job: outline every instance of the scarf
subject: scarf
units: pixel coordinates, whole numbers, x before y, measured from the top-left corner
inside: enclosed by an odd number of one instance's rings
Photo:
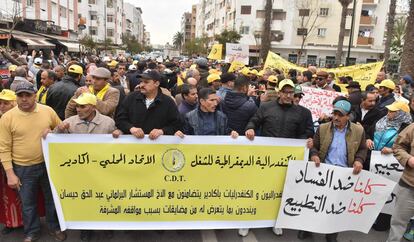
[[[48,89],[44,86],[42,85],[39,89],[36,95],[37,95],[37,102],[42,104],[46,104],[46,100],[47,94]]]
[[[405,124],[410,124],[412,121],[411,115],[410,114],[400,110],[396,112],[398,113],[397,114],[393,120],[389,120],[387,115],[382,118],[377,122],[375,131],[378,132],[384,131],[389,129],[392,128],[396,129],[398,131],[400,128],[402,124],[407,123]]]
[[[102,89],[97,93],[95,93],[95,90],[94,90],[92,85],[90,86],[89,87],[90,92],[95,95],[98,99],[102,101],[103,99],[103,98],[108,90],[110,86],[110,85],[108,82],[103,89]]]

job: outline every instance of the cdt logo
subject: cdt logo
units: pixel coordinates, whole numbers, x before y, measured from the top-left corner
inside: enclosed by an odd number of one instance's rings
[[[164,153],[162,157],[162,164],[166,170],[167,170],[171,172],[177,172],[181,170],[184,167],[185,163],[185,157],[183,153],[180,150],[176,149],[170,149],[165,152]]]

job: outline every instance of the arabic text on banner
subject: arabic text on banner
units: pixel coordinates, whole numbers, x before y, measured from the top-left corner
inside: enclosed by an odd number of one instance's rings
[[[163,136],[153,142],[147,138],[140,140],[130,136],[123,136],[115,140],[109,135],[50,135],[43,143],[45,158],[61,229],[204,229],[270,227],[274,225],[280,202],[288,161],[307,157],[304,140],[282,139],[258,137],[252,142],[243,137],[235,139],[225,136],[188,136],[183,139],[172,136]]]
[[[367,171],[362,171],[357,175],[352,174],[353,169],[323,164],[317,168],[313,162],[297,161],[291,161],[288,168],[282,200],[276,224],[276,227],[302,230],[326,234],[350,230],[368,233],[370,229],[392,191],[395,185],[395,182]],[[318,221],[315,223],[316,216]]]
[[[249,46],[247,45],[240,44],[226,43],[226,54],[225,61],[228,63],[232,63],[233,61],[237,61],[247,65],[249,64]]]
[[[372,151],[371,156],[370,166],[370,170],[372,173],[380,175],[393,181],[398,182],[403,173],[404,168],[392,154],[387,155],[383,155],[380,151]],[[393,191],[387,200],[381,212],[383,213],[392,215],[395,205],[397,194]]]
[[[313,121],[317,121],[322,114],[328,115],[328,116],[332,114],[333,108],[333,103],[332,105],[334,99],[341,95],[340,93],[332,91],[314,88],[308,87],[302,87],[302,92],[303,90],[304,95],[299,104],[307,108],[311,111],[312,115]]]

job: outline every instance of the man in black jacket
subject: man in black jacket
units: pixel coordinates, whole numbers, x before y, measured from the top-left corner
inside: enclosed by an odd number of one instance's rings
[[[115,119],[117,127],[125,134],[131,134],[138,138],[142,138],[148,133],[150,139],[155,139],[162,135],[173,135],[177,130],[181,129],[181,124],[177,108],[173,100],[169,97],[162,93],[159,87],[161,79],[161,75],[155,70],[147,70],[141,76],[140,74],[141,81],[138,86],[140,90],[129,94],[124,100],[120,107]]]
[[[80,86],[79,83],[83,75],[83,68],[80,66],[75,64],[68,67],[67,75],[64,76],[60,82],[56,82],[49,88],[46,100],[46,105],[52,107],[58,115],[61,120],[65,120],[65,110],[68,103],[73,96],[76,91]]]
[[[222,111],[227,115],[229,128],[236,131],[240,134],[244,133],[246,126],[250,119],[256,112],[258,108],[255,102],[252,98],[247,95],[249,88],[250,80],[244,76],[240,76],[235,80],[234,85],[234,90],[227,92],[226,97],[222,106]]]

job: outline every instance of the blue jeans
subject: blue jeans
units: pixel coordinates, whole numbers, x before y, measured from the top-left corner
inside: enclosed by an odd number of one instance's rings
[[[40,233],[40,219],[38,213],[38,190],[40,185],[45,201],[46,221],[48,226],[51,231],[58,231],[60,228],[54,204],[51,190],[45,165],[45,163],[41,163],[33,166],[20,166],[13,163],[13,168],[16,175],[20,179],[21,185],[19,193],[22,203],[24,234],[27,236],[31,236]]]

